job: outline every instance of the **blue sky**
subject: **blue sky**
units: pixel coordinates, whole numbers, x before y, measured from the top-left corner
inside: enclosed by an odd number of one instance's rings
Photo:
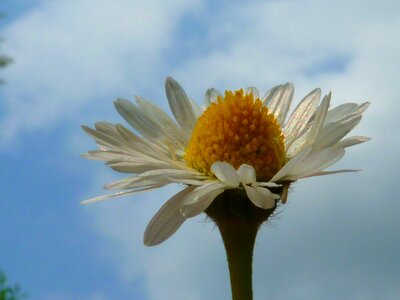
[[[152,100],[168,111],[164,88],[165,76],[172,75],[184,86],[188,94],[200,104],[206,88],[234,89],[251,85],[265,91],[274,85],[289,81],[294,82],[296,103],[314,87],[321,87],[324,93],[333,92],[333,105],[350,102],[373,102],[354,134],[373,136],[373,141],[350,149],[337,168],[363,168],[361,173],[308,179],[295,184],[287,204],[279,215],[261,230],[256,245],[254,279],[255,299],[324,299],[398,299],[400,292],[399,234],[399,162],[399,130],[397,123],[400,53],[399,22],[400,4],[396,1],[336,1],[332,4],[313,1],[250,1],[245,5],[238,1],[162,0],[141,1],[69,0],[41,1],[5,0],[0,8],[8,16],[1,23],[1,35],[6,39],[1,50],[16,61],[0,74],[8,82],[0,88],[0,190],[0,266],[13,282],[19,282],[32,300],[189,299],[228,299],[229,288],[223,248],[216,229],[201,216],[187,222],[170,240],[155,248],[142,246],[142,236],[147,223],[158,208],[179,187],[168,187],[163,190],[88,206],[79,206],[81,200],[104,193],[102,185],[119,177],[101,164],[81,159],[78,154],[94,148],[94,144],[80,129],[81,123],[90,125],[99,120],[122,122],[111,102],[117,97],[131,98],[136,94]]]

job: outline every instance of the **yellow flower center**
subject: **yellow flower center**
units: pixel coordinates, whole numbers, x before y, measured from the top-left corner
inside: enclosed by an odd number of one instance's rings
[[[224,97],[218,97],[217,103],[212,103],[198,119],[185,152],[185,159],[188,166],[208,175],[213,175],[210,169],[212,164],[217,161],[224,161],[229,163],[236,169],[242,164],[249,164],[255,168],[258,180],[270,180],[285,163],[286,159],[284,145],[284,139],[280,127],[273,114],[269,113],[268,109],[258,98],[254,99],[252,93],[245,95],[242,89],[234,92],[226,91]]]

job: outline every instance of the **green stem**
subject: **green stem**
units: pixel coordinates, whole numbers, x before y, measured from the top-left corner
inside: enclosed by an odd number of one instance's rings
[[[228,222],[226,223],[222,222],[222,223],[217,224],[224,242],[227,258],[230,276],[232,296],[232,300],[253,300],[252,281],[252,269],[253,251],[258,228],[255,224],[244,224]]]
[[[233,300],[253,300],[252,281],[252,263],[254,246],[258,230],[261,224],[265,222],[274,211],[276,206],[267,210],[259,208],[253,205],[243,190],[227,190],[216,198],[206,211],[207,215],[213,220],[218,227],[222,237],[226,251],[231,283],[232,297]]]

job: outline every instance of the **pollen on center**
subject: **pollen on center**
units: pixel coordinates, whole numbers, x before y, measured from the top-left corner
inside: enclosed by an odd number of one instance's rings
[[[284,145],[284,139],[280,127],[273,114],[269,113],[268,109],[258,98],[254,99],[252,94],[245,94],[242,89],[234,92],[226,91],[224,97],[219,97],[216,103],[211,104],[198,119],[185,152],[185,160],[188,166],[208,175],[213,175],[210,169],[212,164],[217,161],[224,161],[230,163],[236,169],[242,164],[249,164],[255,168],[258,180],[269,180],[284,164],[286,159]]]

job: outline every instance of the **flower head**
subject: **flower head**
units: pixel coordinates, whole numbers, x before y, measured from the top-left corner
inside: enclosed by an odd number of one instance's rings
[[[294,91],[290,83],[274,87],[261,98],[256,88],[234,91],[226,91],[224,96],[214,89],[206,90],[204,110],[197,106],[174,79],[166,78],[166,94],[175,120],[157,106],[140,97],[136,97],[136,104],[118,98],[114,106],[121,115],[137,132],[132,132],[122,125],[103,122],[96,123],[94,130],[83,125],[84,130],[96,140],[100,150],[90,151],[83,156],[90,159],[104,160],[113,170],[134,175],[111,183],[104,188],[121,190],[116,193],[89,199],[83,204],[157,188],[173,183],[181,183],[186,187],[166,202],[149,223],[144,238],[145,245],[156,245],[170,237],[186,219],[197,215],[206,210],[217,196],[228,190],[242,190],[256,207],[263,209],[272,209],[279,201],[286,202],[288,184],[301,178],[353,171],[347,170],[326,171],[326,169],[344,156],[345,148],[370,140],[366,137],[356,136],[344,138],[360,121],[369,103],[357,104],[347,103],[329,110],[331,94],[326,95],[320,103],[321,91],[317,88],[304,97],[286,121]]]

